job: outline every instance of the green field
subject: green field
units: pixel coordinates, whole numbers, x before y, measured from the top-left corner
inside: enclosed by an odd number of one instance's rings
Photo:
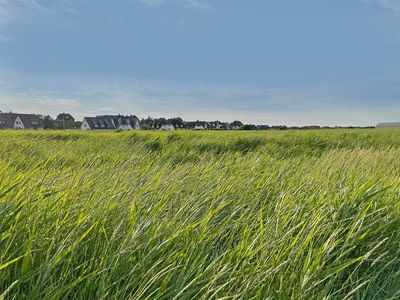
[[[400,130],[372,130],[355,130],[239,132],[178,132],[174,133],[136,132],[84,133],[78,132],[0,132],[0,299],[400,299]]]

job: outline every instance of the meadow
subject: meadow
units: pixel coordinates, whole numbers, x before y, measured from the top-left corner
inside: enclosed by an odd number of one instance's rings
[[[0,131],[0,299],[400,299],[400,130],[347,130],[236,132],[50,132]]]

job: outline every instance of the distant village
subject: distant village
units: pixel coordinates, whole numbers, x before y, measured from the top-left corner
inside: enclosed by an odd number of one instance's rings
[[[59,113],[55,119],[48,115],[26,114],[11,112],[4,113],[0,111],[0,129],[11,130],[84,130],[111,130],[115,131],[126,130],[154,130],[163,131],[186,130],[282,130],[295,129],[299,130],[314,129],[353,128],[361,128],[358,127],[300,126],[294,126],[290,127],[283,125],[263,125],[245,124],[238,120],[232,122],[210,121],[185,121],[179,117],[167,119],[165,118],[152,118],[140,119],[134,115],[101,115],[90,117],[84,117],[82,121],[76,120],[70,113]],[[384,123],[376,125],[378,127],[400,127],[400,123]],[[374,128],[372,127],[363,127],[366,128]]]

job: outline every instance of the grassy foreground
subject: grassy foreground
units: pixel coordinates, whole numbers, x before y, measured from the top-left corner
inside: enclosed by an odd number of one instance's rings
[[[194,132],[161,133],[147,132],[112,133],[0,132],[0,299],[400,299],[400,130],[332,130],[299,132]]]

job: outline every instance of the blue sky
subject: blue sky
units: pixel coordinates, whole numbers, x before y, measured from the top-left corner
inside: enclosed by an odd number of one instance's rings
[[[217,119],[229,121],[237,119],[253,123],[301,125],[371,125],[383,121],[400,121],[400,0],[122,0],[0,0],[0,110],[56,114],[62,111],[70,112],[78,118],[88,115],[115,113],[131,113],[140,116],[181,116],[187,119]]]

